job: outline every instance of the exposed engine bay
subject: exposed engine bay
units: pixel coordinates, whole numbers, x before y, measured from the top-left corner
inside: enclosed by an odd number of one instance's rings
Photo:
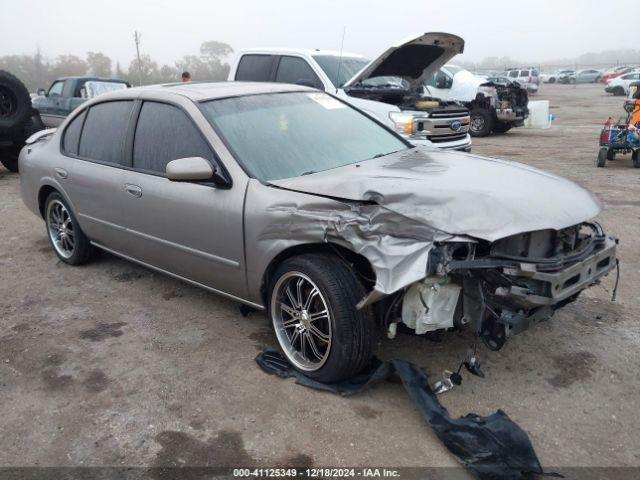
[[[430,254],[426,279],[409,286],[391,306],[395,310],[386,317],[399,319],[418,334],[468,325],[477,332],[489,348],[496,350],[502,347],[508,337],[524,331],[533,323],[550,318],[557,309],[575,300],[583,289],[599,282],[600,278],[616,266],[615,253],[615,240],[605,235],[598,223],[583,223],[560,230],[544,230],[513,235],[493,242],[454,242],[437,245]]]
[[[474,103],[478,106],[495,109],[497,120],[504,122],[511,122],[515,126],[522,125],[528,114],[528,94],[526,88],[521,85],[517,82],[509,80],[505,77],[496,77],[481,85]]]
[[[465,138],[469,129],[470,121],[469,111],[462,103],[455,101],[447,101],[432,97],[425,96],[420,92],[397,85],[390,84],[376,87],[359,85],[348,90],[349,95],[360,98],[382,102],[397,106],[402,112],[390,112],[390,118],[398,132],[414,138],[424,138],[434,143],[448,142]]]

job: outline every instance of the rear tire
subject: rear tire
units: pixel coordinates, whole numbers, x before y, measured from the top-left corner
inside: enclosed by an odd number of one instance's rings
[[[371,360],[375,337],[375,323],[370,307],[357,310],[355,306],[366,294],[365,289],[350,267],[337,257],[329,254],[306,254],[285,260],[276,270],[270,281],[269,290],[269,313],[279,343],[285,355],[294,367],[307,376],[326,383],[336,382],[349,378],[363,370]]]
[[[478,137],[484,137],[489,135],[493,129],[494,123],[492,112],[484,108],[473,108],[470,113],[470,117],[471,119],[469,132],[471,136]]]
[[[615,150],[610,148],[610,149],[607,150],[607,155],[606,159],[611,161],[615,160],[615,154],[616,156]]]
[[[551,77],[550,79],[549,77],[548,83],[552,84],[556,82],[556,78],[555,77]]]
[[[21,149],[21,145],[0,149],[0,163],[8,170],[12,172],[17,173],[19,168],[18,163],[19,154]]]
[[[82,231],[75,216],[64,198],[57,192],[52,192],[47,198],[45,202],[45,222],[50,243],[59,258],[64,262],[71,265],[80,265],[89,261],[93,252],[93,248],[88,239]]]
[[[640,168],[640,150],[634,150],[632,153],[632,160],[634,168]]]
[[[29,93],[27,89],[19,79],[6,71],[0,70],[0,131],[7,130],[20,129],[27,120],[31,111],[31,101]]]
[[[503,134],[509,131],[513,126],[511,123],[497,121],[499,122],[496,122],[493,128],[493,132],[499,134]]]
[[[625,94],[624,88],[620,86],[618,86],[613,89],[613,95],[616,96],[624,96]]]
[[[597,167],[601,168],[605,167],[607,159],[608,153],[608,149],[602,147],[599,151],[597,159],[597,164],[596,162]]]

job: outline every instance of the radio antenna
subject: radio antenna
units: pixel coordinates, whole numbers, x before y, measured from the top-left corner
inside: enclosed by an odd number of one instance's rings
[[[346,31],[346,26],[343,26],[342,38],[341,43],[339,61],[337,76],[336,94],[338,93],[338,89],[342,86],[340,83],[340,78],[342,62],[343,52],[344,42]]]

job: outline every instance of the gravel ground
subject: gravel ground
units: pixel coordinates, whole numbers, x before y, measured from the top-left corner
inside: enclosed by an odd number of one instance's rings
[[[0,168],[0,403],[0,466],[171,465],[456,466],[456,461],[425,425],[401,387],[391,382],[361,396],[346,398],[313,391],[262,373],[252,360],[261,349],[276,343],[266,319],[260,314],[241,317],[237,304],[103,253],[88,266],[73,268],[58,261],[46,238],[43,222],[25,209],[19,196],[19,177]],[[486,379],[466,376],[463,385],[440,398],[454,417],[471,412],[486,415],[502,408],[528,432],[543,464],[561,469],[572,466],[640,466],[639,310],[640,254],[636,240],[640,234],[640,171],[632,169],[630,156],[610,162],[604,170],[594,167],[600,126],[609,115],[622,115],[622,100],[604,94],[602,85],[543,85],[536,99],[549,99],[556,119],[550,131],[517,129],[503,135],[474,140],[473,152],[523,162],[567,177],[594,191],[607,207],[599,219],[609,233],[620,238],[622,273],[618,302],[610,303],[613,276],[588,291],[549,321],[510,340],[502,351],[494,353],[479,347]],[[393,341],[382,339],[377,352],[382,358],[400,357],[422,365],[433,378],[457,364],[474,337],[467,333],[446,333],[439,342],[401,334]]]

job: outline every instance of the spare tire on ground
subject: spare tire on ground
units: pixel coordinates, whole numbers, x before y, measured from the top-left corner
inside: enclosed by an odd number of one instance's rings
[[[7,133],[7,131],[21,128],[30,116],[31,110],[31,101],[29,93],[24,84],[17,78],[13,75],[0,69],[0,135]]]
[[[20,152],[22,145],[15,145],[11,147],[0,148],[0,163],[8,170],[12,172],[18,172],[18,160]]]

